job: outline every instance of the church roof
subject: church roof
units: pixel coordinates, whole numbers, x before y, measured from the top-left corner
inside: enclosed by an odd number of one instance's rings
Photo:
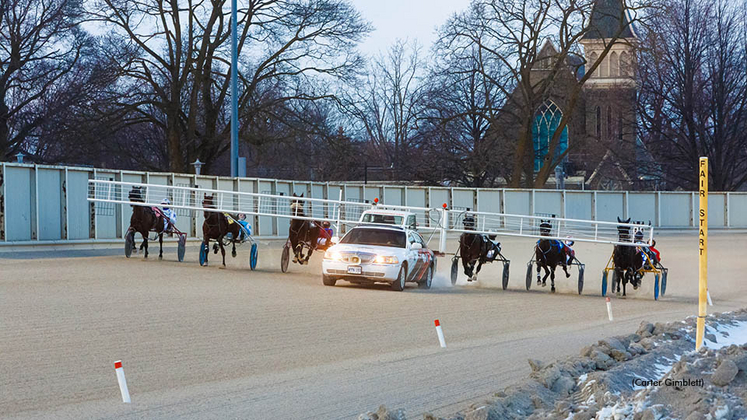
[[[583,39],[605,39],[614,38],[622,27],[623,28],[618,38],[631,38],[635,37],[630,24],[627,14],[624,10],[623,0],[596,0],[592,10],[591,16],[590,29],[583,37]]]

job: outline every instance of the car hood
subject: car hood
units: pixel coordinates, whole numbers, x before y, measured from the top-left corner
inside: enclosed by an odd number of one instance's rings
[[[407,248],[402,248],[370,245],[348,244],[338,244],[329,248],[328,251],[335,252],[365,252],[384,255],[397,255],[405,252]]]

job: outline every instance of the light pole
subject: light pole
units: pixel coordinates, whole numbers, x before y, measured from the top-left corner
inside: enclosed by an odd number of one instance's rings
[[[237,76],[237,10],[237,0],[231,0],[231,67],[230,74],[231,96],[231,149],[230,153],[231,165],[231,177],[238,177],[238,99]]]

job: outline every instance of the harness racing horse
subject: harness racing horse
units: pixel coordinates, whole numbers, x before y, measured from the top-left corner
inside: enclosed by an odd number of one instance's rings
[[[210,211],[204,211],[204,220],[202,228],[203,232],[203,243],[201,247],[208,248],[210,239],[217,241],[213,248],[214,255],[220,249],[222,256],[222,266],[219,268],[225,268],[225,250],[223,244],[223,240],[227,233],[231,233],[232,253],[232,257],[236,257],[236,240],[239,238],[240,230],[238,223],[229,223],[228,219],[222,212]],[[204,208],[215,208],[214,195],[205,195],[202,203]],[[208,266],[208,255],[207,248],[204,253],[204,266]]]
[[[613,254],[614,269],[613,286],[613,290],[616,283],[616,294],[620,296],[620,283],[622,283],[622,296],[626,297],[626,286],[629,281],[636,291],[641,282],[641,276],[637,273],[643,266],[645,259],[642,252],[638,251],[635,246],[614,245]],[[632,237],[630,231],[630,226],[617,226],[619,242],[632,242]],[[617,219],[619,223],[630,223],[630,217],[626,220],[622,220],[618,217]]]
[[[551,279],[551,292],[555,292],[555,270],[558,265],[562,266],[567,278],[571,276],[567,269],[566,253],[563,247],[558,241],[547,239],[540,239],[535,246],[535,259],[537,266],[537,285],[546,286],[546,280],[549,275]],[[540,236],[549,236],[552,228],[550,221],[540,219]],[[540,281],[540,268],[544,268],[545,274]]]
[[[459,241],[459,255],[461,255],[464,272],[470,282],[477,280],[477,276],[483,264],[489,261],[487,256],[492,244],[488,242],[483,234],[465,232],[461,234]],[[473,217],[468,216],[463,219],[463,224],[466,230],[475,230],[475,221]],[[498,253],[494,251],[493,260]],[[474,268],[477,263],[477,269]]]
[[[127,234],[132,236],[125,240],[131,240],[134,246],[134,231],[139,233],[143,236],[143,241],[139,248],[140,250],[144,250],[144,258],[148,258],[148,238],[149,232],[154,231],[158,234],[160,250],[159,253],[159,259],[163,259],[163,252],[162,247],[165,216],[159,211],[147,206],[132,205],[132,212],[129,230],[133,232]],[[129,193],[129,199],[133,202],[144,202],[143,196],[144,194],[144,187],[133,186],[132,190]]]
[[[308,220],[296,219],[292,219],[289,228],[289,238],[294,254],[293,262],[299,263],[303,265],[308,263],[310,257],[317,246],[320,233],[320,226]],[[292,201],[290,207],[293,216],[306,217],[304,211],[304,203],[297,199]],[[304,258],[303,251],[305,245],[308,249],[308,253]],[[294,192],[293,197],[299,198],[303,197],[303,193],[298,197]]]

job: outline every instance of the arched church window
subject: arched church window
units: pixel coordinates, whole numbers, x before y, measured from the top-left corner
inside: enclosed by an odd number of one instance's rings
[[[607,135],[608,139],[612,139],[613,138],[612,133],[612,112],[611,107],[608,107],[607,112]]]
[[[548,153],[550,141],[558,129],[563,115],[559,107],[553,101],[549,100],[538,108],[532,128],[532,136],[534,148],[534,171],[539,171],[542,166],[544,156]],[[562,129],[558,146],[555,151],[554,156],[559,157],[568,147],[568,130],[567,126]]]
[[[601,109],[598,105],[596,108],[596,135],[597,139],[601,139],[601,126],[602,122]]]
[[[600,66],[600,76],[603,77],[609,77],[609,56],[608,56],[603,59],[602,60]]]
[[[597,61],[598,60],[598,56],[596,52],[592,52],[589,57],[589,62],[587,66],[587,68],[591,68]],[[598,76],[600,71],[600,68],[598,68],[595,73],[597,73],[592,75],[592,77]]]
[[[630,62],[630,54],[624,51],[620,55],[620,76],[632,76],[632,70]]]
[[[610,76],[612,77],[616,77],[620,75],[619,69],[620,71],[618,55],[616,52],[612,52],[610,56]]]

